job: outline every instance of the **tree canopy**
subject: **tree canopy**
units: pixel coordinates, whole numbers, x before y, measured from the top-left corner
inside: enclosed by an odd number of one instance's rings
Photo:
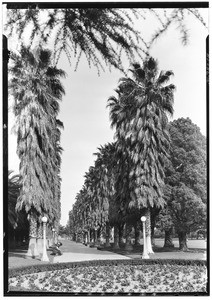
[[[170,159],[166,165],[166,176],[165,180],[166,184],[164,193],[167,204],[165,211],[161,212],[160,217],[164,228],[174,225],[175,229],[178,234],[182,233],[187,234],[198,229],[205,228],[206,224],[207,195],[206,180],[206,139],[201,133],[199,128],[188,118],[179,118],[169,124],[169,131],[171,139],[171,144]]]
[[[68,58],[70,63],[76,57],[76,68],[83,53],[86,57],[89,64],[96,66],[98,70],[104,69],[103,61],[107,64],[123,71],[123,65],[121,57],[122,52],[126,55],[131,62],[135,59],[135,55],[137,55],[137,59],[143,55],[145,57],[156,40],[170,28],[174,24],[179,31],[182,42],[186,44],[189,37],[186,22],[187,18],[191,15],[205,26],[207,26],[197,8],[186,8],[164,9],[159,10],[155,9],[142,9],[136,8],[126,9],[108,7],[102,8],[97,8],[89,7],[83,8],[71,7],[52,9],[39,9],[39,2],[33,9],[30,5],[25,9],[19,9],[10,5],[8,11],[8,18],[6,26],[10,37],[14,33],[18,34],[19,40],[23,39],[27,29],[30,34],[30,43],[36,40],[37,42],[42,44],[53,43],[53,50],[56,64],[62,52],[64,52]],[[152,33],[151,41],[144,41],[141,27],[137,31],[134,27],[136,20],[145,20],[147,12],[153,15],[158,22],[158,26]]]

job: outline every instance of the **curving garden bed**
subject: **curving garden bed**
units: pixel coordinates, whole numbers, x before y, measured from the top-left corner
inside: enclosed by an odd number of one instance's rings
[[[97,261],[66,263],[45,265],[33,266],[22,268],[13,269],[9,271],[9,291],[29,291],[69,293],[161,293],[207,293],[207,269],[205,261],[189,260],[153,260],[131,260]]]

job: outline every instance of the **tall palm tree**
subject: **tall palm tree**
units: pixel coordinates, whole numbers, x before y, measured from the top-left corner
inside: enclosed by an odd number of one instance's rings
[[[164,176],[164,158],[168,156],[169,142],[169,135],[167,129],[168,118],[167,114],[173,115],[173,92],[175,88],[174,84],[165,85],[173,73],[170,71],[161,71],[158,76],[158,62],[151,57],[147,57],[144,62],[142,68],[139,63],[134,63],[131,70],[133,77],[122,78],[117,91],[118,98],[113,97],[109,98],[111,125],[116,127],[116,136],[120,149],[126,156],[126,160],[129,162],[126,176],[128,181],[128,189],[130,194],[129,201],[125,202],[129,207],[135,207],[139,209],[146,208],[147,221],[146,222],[147,230],[148,252],[152,252],[151,242],[150,207],[156,206],[157,207],[163,206],[164,202],[163,196]]]
[[[42,215],[46,214],[49,220],[49,224],[53,224],[60,212],[58,190],[56,191],[55,186],[59,187],[59,173],[60,165],[58,157],[60,156],[59,139],[59,124],[57,120],[57,116],[59,111],[59,102],[62,98],[64,91],[60,78],[65,76],[65,72],[51,65],[51,51],[38,47],[31,51],[29,47],[22,46],[19,54],[12,53],[11,57],[12,61],[11,72],[11,79],[9,84],[10,92],[14,99],[14,112],[16,119],[17,141],[17,151],[20,161],[20,174],[22,187],[20,193],[17,204],[17,210],[24,208],[29,217],[30,223],[30,240],[29,248],[33,244],[35,255],[37,255],[36,248],[36,239],[41,223],[41,219]],[[28,255],[33,255],[29,250]]]

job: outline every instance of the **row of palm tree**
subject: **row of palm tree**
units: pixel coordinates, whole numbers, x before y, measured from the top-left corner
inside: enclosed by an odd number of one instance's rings
[[[41,216],[47,214],[49,218],[49,225],[57,227],[60,216],[60,184],[61,180],[59,175],[61,159],[60,134],[61,122],[56,119],[60,107],[58,102],[64,93],[64,91],[59,78],[64,76],[64,72],[56,66],[63,50],[66,54],[70,63],[74,56],[76,60],[76,68],[79,63],[82,54],[84,53],[89,64],[97,67],[98,71],[104,68],[103,61],[110,67],[112,66],[123,71],[123,66],[120,53],[124,52],[130,60],[144,52],[139,42],[145,46],[139,32],[134,29],[133,22],[130,12],[136,17],[139,13],[133,9],[129,11],[120,9],[97,9],[93,8],[85,9],[73,8],[45,10],[45,15],[39,5],[35,8],[23,7],[27,9],[14,9],[8,6],[7,15],[6,33],[10,37],[17,39],[19,54],[12,52],[10,58],[11,66],[10,94],[15,98],[14,113],[16,117],[17,131],[17,152],[20,159],[20,178],[22,185],[16,208],[19,210],[24,209],[28,215],[30,224],[30,236],[34,239],[41,235]],[[30,31],[30,45],[25,47],[22,43],[25,39],[26,29]],[[53,53],[42,48],[54,40]],[[37,48],[32,49],[37,43]]]
[[[108,221],[114,228],[115,247],[118,247],[117,240],[118,242],[117,234],[126,223],[126,232],[129,234],[133,223],[136,233],[137,224],[142,214],[146,214],[147,238],[148,252],[152,253],[151,236],[151,210],[158,209],[164,206],[165,203],[163,195],[164,181],[164,164],[168,156],[170,140],[167,128],[168,120],[167,114],[173,115],[173,93],[175,88],[173,84],[165,85],[173,73],[170,71],[158,71],[158,62],[151,57],[147,57],[142,66],[136,63],[131,71],[133,76],[120,79],[119,87],[116,91],[118,97],[110,97],[108,103],[110,114],[111,125],[115,130],[115,142],[100,149],[94,167],[91,167],[86,177],[85,183],[82,190],[77,197],[73,210],[79,212],[79,205],[82,219],[80,226],[81,230],[86,219],[83,217],[88,203],[90,214],[88,217],[100,227],[105,226]],[[107,210],[104,209],[104,203],[107,203]],[[125,243],[129,246],[128,238]],[[90,228],[94,228],[93,223]]]
[[[39,5],[34,8],[24,6],[25,9],[18,9],[12,5],[8,4],[7,19],[7,33],[11,38],[18,37],[21,54],[12,53],[11,58],[12,66],[11,70],[12,78],[10,82],[10,92],[15,98],[14,112],[16,117],[17,131],[17,152],[20,159],[20,166],[21,190],[17,205],[18,210],[24,209],[29,216],[31,237],[39,236],[41,232],[40,219],[43,214],[47,214],[49,218],[49,224],[56,226],[60,217],[60,167],[61,161],[60,132],[62,123],[57,118],[59,107],[59,101],[64,93],[63,87],[60,82],[60,77],[65,75],[63,71],[55,67],[63,50],[70,61],[76,58],[76,68],[81,58],[84,53],[90,66],[95,65],[99,71],[103,67],[102,60],[108,65],[122,70],[124,69],[121,58],[121,51],[125,53],[131,62],[137,56],[145,55],[148,48],[139,32],[134,29],[133,20],[128,10],[109,8],[102,9],[90,8],[86,9],[76,8],[47,9],[45,15]],[[178,12],[182,15],[179,26],[184,19],[183,9],[175,9],[168,19],[166,10],[164,14],[166,20],[162,33],[174,22],[179,19]],[[30,31],[30,47],[20,46],[25,36],[26,30]],[[54,39],[53,58],[50,51],[42,49],[42,45],[46,45]],[[143,17],[143,11],[131,10],[135,17]],[[188,12],[193,13],[197,19],[203,22],[197,10]],[[144,119],[146,126],[148,122],[148,112],[143,109],[142,114],[147,115]],[[128,146],[126,146],[127,152],[126,169],[130,159]],[[148,198],[147,204],[153,205],[156,201]],[[135,162],[140,149],[132,155]],[[132,205],[144,201],[132,199]],[[139,191],[135,189],[132,193],[138,198]],[[32,51],[32,43],[40,45]],[[123,148],[125,143],[119,141],[119,148]],[[133,80],[134,87],[141,84]],[[148,131],[155,127],[148,129],[144,135],[149,135]],[[134,113],[132,108],[132,116],[129,116],[129,122]],[[136,139],[135,132],[131,139]],[[121,106],[125,103],[122,98]],[[123,124],[123,120],[116,120]],[[152,10],[154,14],[158,17],[157,13]],[[161,34],[156,33],[155,38]],[[127,168],[125,177],[127,181]],[[166,77],[164,73],[162,78]],[[124,202],[122,197],[120,201]],[[161,117],[159,112],[158,117]]]

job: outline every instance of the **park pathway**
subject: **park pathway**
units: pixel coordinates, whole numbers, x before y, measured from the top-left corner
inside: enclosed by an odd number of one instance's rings
[[[103,250],[98,250],[95,248],[91,248],[80,243],[77,243],[73,241],[67,240],[60,240],[63,244],[60,248],[63,254],[60,256],[54,256],[53,263],[70,262],[82,261],[95,260],[101,260],[132,259],[138,259],[142,257],[142,253],[125,253],[125,255]],[[206,251],[198,252],[181,252],[175,251],[177,252],[155,252],[154,254],[150,254],[150,258],[155,259],[193,259],[206,260]],[[190,249],[195,248],[203,248],[202,251],[205,247],[205,241],[198,241],[195,243],[192,241],[189,242]],[[157,244],[161,245],[160,244],[160,240],[157,240]]]
[[[60,240],[63,244],[61,247],[61,251],[63,252],[62,256],[52,256],[50,250],[47,252],[50,260],[50,262],[42,262],[40,258],[34,258],[26,257],[27,250],[23,250],[19,249],[9,251],[8,256],[8,265],[9,269],[14,268],[25,266],[53,263],[72,262],[94,260],[101,260],[136,259],[140,259],[142,255],[141,251],[124,253],[120,254],[108,251],[102,250],[98,250],[95,248],[91,248],[80,243],[78,243],[65,239]],[[202,240],[189,240],[188,245],[191,252],[182,252],[178,251],[170,252],[166,252],[160,251],[150,255],[150,258],[157,259],[190,259],[207,260],[206,253],[206,242]],[[162,248],[164,242],[163,239],[156,239],[156,245]],[[175,246],[177,249],[178,245],[177,240],[174,240]]]
[[[70,262],[82,261],[97,260],[111,260],[126,259],[130,259],[130,257],[129,257],[111,252],[110,251],[98,250],[95,248],[91,248],[80,243],[78,243],[68,240],[61,240],[62,244],[61,248],[60,248],[63,254],[60,256],[55,256],[53,259],[53,263]]]

